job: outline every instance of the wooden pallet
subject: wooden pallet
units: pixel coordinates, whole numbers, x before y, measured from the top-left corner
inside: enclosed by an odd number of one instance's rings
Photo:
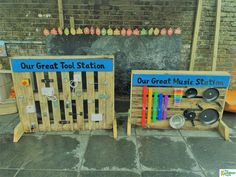
[[[18,141],[22,135],[22,131],[28,133],[42,131],[69,131],[84,130],[113,129],[114,137],[117,138],[116,121],[114,111],[114,56],[75,56],[51,57],[45,56],[47,57],[14,57],[14,60],[22,59],[26,60],[30,59],[35,60],[42,59],[49,60],[53,59],[70,60],[80,61],[81,60],[98,59],[112,60],[113,66],[112,71],[106,72],[86,72],[82,71],[64,72],[13,72],[13,80],[16,93],[17,103],[20,119],[20,125],[17,126],[14,131],[14,142]],[[54,99],[43,95],[41,89],[45,87],[48,88],[53,88],[54,92]],[[70,85],[70,81],[74,79],[75,76],[81,76],[81,81],[76,83],[77,86],[73,89]],[[25,107],[29,105],[35,106],[36,111],[33,113],[27,113]],[[94,121],[93,118],[94,114],[103,116],[101,121]],[[30,80],[30,86],[22,86],[21,80]],[[41,81],[45,79],[49,79],[53,82],[49,82],[45,83]]]
[[[174,115],[183,115],[184,110],[191,109],[195,110],[196,115],[195,123],[194,127],[190,121],[186,121],[182,129],[195,130],[206,130],[218,128],[222,128],[227,129],[223,134],[226,140],[230,136],[226,133],[229,129],[225,126],[222,121],[223,109],[225,104],[226,94],[228,87],[222,88],[218,88],[220,95],[216,101],[212,102],[208,102],[204,101],[203,96],[203,91],[210,87],[195,87],[197,89],[198,93],[197,97],[193,98],[189,98],[183,97],[180,105],[174,105],[174,86],[156,86],[154,85],[148,86],[148,89],[152,88],[151,97],[148,91],[146,95],[147,99],[154,96],[153,94],[156,89],[158,93],[167,94],[169,98],[167,110],[167,120],[163,120],[154,122],[153,121],[144,128],[168,129],[172,129],[169,124],[169,119]],[[213,75],[220,76],[229,76],[229,74],[224,72],[207,72],[175,71],[140,71],[136,70],[132,72],[131,78],[132,78],[131,84],[130,107],[128,122],[127,127],[127,134],[131,136],[131,125],[141,126],[142,110],[143,86],[138,86],[133,84],[134,75],[143,75],[147,74],[156,76],[158,78],[160,74],[168,76],[168,75],[172,75],[176,76],[181,75],[204,75],[215,76]],[[211,125],[203,125],[199,119],[199,115],[201,112],[199,106],[204,109],[211,108],[217,110],[220,116],[219,121]],[[146,123],[147,121],[148,114],[152,113],[153,107],[147,104],[146,109]],[[176,86],[179,88],[183,88],[184,92],[189,88],[194,87],[190,85],[188,86]]]

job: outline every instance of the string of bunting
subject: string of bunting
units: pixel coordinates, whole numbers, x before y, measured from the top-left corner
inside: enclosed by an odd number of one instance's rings
[[[169,36],[176,35],[180,35],[182,32],[181,28],[179,27],[175,29],[171,28],[167,29],[167,28],[158,29],[160,28],[152,28],[148,29],[142,28],[141,30],[137,28],[132,29],[130,28],[122,28],[121,30],[117,28],[113,29],[111,28],[107,28],[109,29],[96,27],[91,26],[90,28],[88,27],[80,28],[79,26],[77,29],[73,28],[69,28],[61,29],[60,27],[56,28],[53,28],[50,30],[46,28],[44,28],[43,33],[45,36],[52,35],[84,35],[95,35],[100,36],[100,35],[104,36],[106,35],[113,36],[111,35],[117,36],[121,35],[122,36],[132,36],[132,35],[136,36],[143,35],[147,35],[151,36],[152,35],[157,36],[161,35],[162,36],[168,35]]]

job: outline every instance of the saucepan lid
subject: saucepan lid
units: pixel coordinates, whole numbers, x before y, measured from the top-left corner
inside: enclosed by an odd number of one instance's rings
[[[203,110],[200,114],[200,120],[203,124],[210,125],[215,123],[219,118],[219,114],[217,110],[211,108]]]
[[[214,88],[210,88],[206,89],[203,93],[203,99],[208,102],[210,102],[214,101],[219,97],[219,93],[218,89]]]

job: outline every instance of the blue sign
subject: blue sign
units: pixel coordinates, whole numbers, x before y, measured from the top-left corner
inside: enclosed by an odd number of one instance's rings
[[[148,86],[175,87],[183,87],[181,86],[188,87],[210,87],[225,88],[229,86],[230,80],[230,76],[200,75],[182,75],[162,74],[134,74],[132,84],[133,82],[133,86]]]
[[[12,69],[13,72],[84,72],[92,72],[99,71],[108,72],[113,71],[113,60],[111,59],[100,58],[96,59],[44,59],[14,59],[14,57],[11,61]]]

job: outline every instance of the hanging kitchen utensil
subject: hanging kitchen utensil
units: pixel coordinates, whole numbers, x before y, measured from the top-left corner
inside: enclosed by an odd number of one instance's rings
[[[114,35],[118,36],[119,34],[120,36],[120,31],[117,27],[114,31]]]
[[[70,34],[68,33],[70,33],[68,28],[65,28],[64,31],[64,33],[66,36]]]
[[[147,90],[148,90],[147,86],[144,86],[143,89],[142,106],[142,119],[141,120],[142,128],[145,128],[146,124],[146,113],[147,99]]]
[[[154,33],[155,36],[158,36],[160,32],[161,31],[157,28],[155,28],[153,33]]]
[[[166,28],[165,28],[161,29],[160,35],[161,34],[163,36],[167,34],[167,32]]]
[[[80,35],[83,34],[83,31],[79,26],[76,31],[76,34]]]
[[[127,36],[131,36],[132,34],[132,29],[130,28],[128,28],[126,32]]]
[[[200,120],[203,124],[210,125],[215,123],[219,118],[219,114],[217,110],[210,108],[208,109],[206,109],[200,113]]]
[[[62,35],[63,33],[61,26],[60,28],[59,26],[57,30],[59,35]]]
[[[50,33],[48,29],[46,28],[44,28],[43,33],[45,36],[48,36]]]
[[[126,32],[125,28],[122,28],[121,33],[122,36],[126,36]]]
[[[174,30],[171,28],[169,28],[167,32],[168,36],[172,36],[174,34]]]
[[[193,110],[189,109],[185,109],[187,110],[184,110],[183,114],[186,119],[190,121],[191,121],[192,125],[195,126],[194,121],[195,117],[196,119],[196,114]]]
[[[141,35],[147,35],[147,31],[144,27],[141,31]]]
[[[168,95],[165,95],[164,97],[164,101],[163,114],[163,118],[165,121],[167,117],[167,113],[168,101]]]
[[[105,28],[102,28],[101,33],[102,35],[106,35],[107,32]]]
[[[193,88],[190,88],[185,91],[185,96],[188,98],[192,98],[196,97],[198,93],[197,89]]]
[[[180,129],[184,126],[185,122],[185,120],[184,116],[180,115],[174,115],[170,118],[169,122],[170,126],[175,129]]]
[[[161,93],[159,94],[158,103],[158,120],[161,120],[162,119],[163,105],[163,94]]]
[[[153,35],[154,29],[152,28],[151,27],[148,31],[148,35]]]
[[[218,96],[219,98],[219,93],[218,89],[214,88],[210,88],[206,89],[203,93],[203,99],[208,102],[211,102],[217,100]]]
[[[157,115],[157,111],[158,99],[158,91],[156,90],[155,89],[154,94],[153,106],[153,110],[152,121],[155,122],[156,122]]]
[[[95,30],[93,26],[91,26],[90,29],[90,34],[93,35],[95,34]]]
[[[107,35],[111,36],[112,34],[113,36],[113,31],[109,26],[109,29],[107,31]]]
[[[95,31],[96,35],[99,36],[101,35],[101,31],[99,27],[97,27]]]
[[[153,92],[153,88],[149,88],[148,91],[148,108],[147,121],[147,125],[150,126],[151,122],[151,116],[152,110],[152,106]]]

